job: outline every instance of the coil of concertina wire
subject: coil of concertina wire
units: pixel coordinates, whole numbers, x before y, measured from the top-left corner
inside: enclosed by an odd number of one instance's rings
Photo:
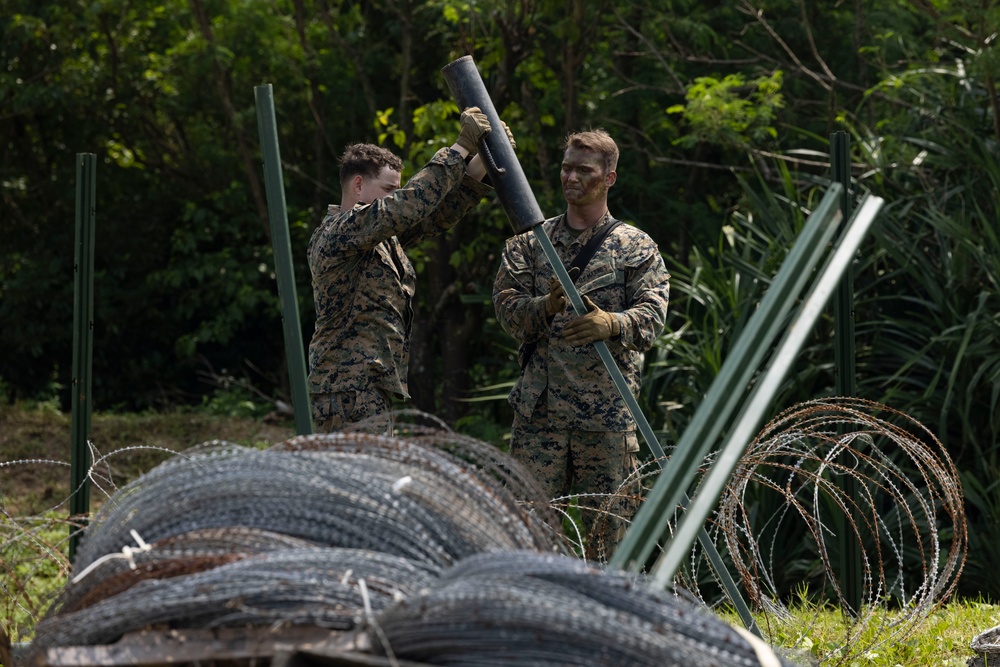
[[[76,611],[48,616],[37,626],[35,644],[46,647],[109,644],[130,631],[159,624],[177,628],[226,627],[280,623],[303,624],[342,630],[352,629],[361,621],[366,604],[376,613],[400,597],[412,594],[431,581],[437,570],[432,566],[396,556],[372,551],[319,547],[272,550],[195,573],[141,581],[119,593]],[[363,599],[358,583],[365,580],[368,600]]]
[[[702,608],[648,587],[642,577],[588,564],[584,561],[554,554],[506,552],[473,556],[448,569],[426,589],[387,608],[369,633],[374,652],[426,663],[485,666],[514,665],[538,666],[595,665],[682,667],[794,665],[770,650]]]
[[[322,545],[378,550],[439,566],[448,566],[464,556],[492,549],[557,549],[560,537],[538,514],[519,503],[501,479],[478,472],[456,456],[415,441],[356,433],[301,437],[262,451],[218,441],[164,462],[114,495],[99,511],[83,537],[74,566],[74,575],[105,554],[117,552],[131,542],[133,529],[148,543],[197,530],[241,526],[280,533]]]
[[[698,605],[649,588],[643,578],[603,568],[569,556],[560,521],[534,481],[514,460],[491,445],[434,427],[401,424],[401,438],[357,432],[297,437],[262,450],[215,440],[177,455],[111,495],[86,528],[68,584],[36,627],[28,664],[51,648],[107,644],[150,627],[187,628],[312,626],[366,637],[372,652],[436,664],[499,665],[745,665],[773,667],[793,664]]]
[[[843,664],[909,632],[954,591],[967,555],[968,539],[961,479],[944,446],[928,429],[903,413],[874,402],[852,398],[828,398],[801,403],[779,414],[752,442],[727,487],[714,521],[751,601],[775,623],[788,616],[782,601],[790,571],[798,572],[799,585],[838,602],[854,619],[841,647],[830,653],[843,656]],[[852,532],[861,555],[862,610],[850,609],[845,599],[841,577],[839,532]],[[800,562],[788,564],[789,548],[800,547]],[[887,609],[898,610],[890,617],[883,612]]]

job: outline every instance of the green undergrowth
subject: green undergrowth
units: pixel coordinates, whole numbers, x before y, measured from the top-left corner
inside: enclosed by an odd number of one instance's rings
[[[900,632],[893,633],[893,628],[906,622],[901,611],[868,610],[862,623],[846,617],[837,607],[798,603],[789,608],[790,616],[780,621],[762,616],[756,617],[769,643],[800,664],[853,667],[963,667],[976,655],[969,645],[976,635],[1000,624],[1000,605],[981,600],[956,599],[932,611],[921,621]],[[741,624],[735,613],[722,613],[722,618],[735,625]]]

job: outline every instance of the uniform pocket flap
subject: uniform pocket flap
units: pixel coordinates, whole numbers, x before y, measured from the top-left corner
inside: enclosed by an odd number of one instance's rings
[[[588,279],[577,287],[578,291],[582,294],[586,294],[611,285],[615,284],[617,279],[616,272],[612,269]]]

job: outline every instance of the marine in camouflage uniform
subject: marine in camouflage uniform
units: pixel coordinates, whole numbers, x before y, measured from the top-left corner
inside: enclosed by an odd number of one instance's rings
[[[316,312],[315,330],[309,346],[309,382],[315,431],[332,432],[348,424],[364,421],[362,429],[383,434],[391,429],[390,410],[393,397],[409,398],[407,383],[409,339],[416,274],[403,249],[450,229],[492,189],[472,176],[475,164],[466,165],[465,157],[474,153],[476,138],[462,145],[462,135],[454,147],[442,149],[399,190],[398,166],[383,172],[397,179],[386,183],[383,191],[371,196],[371,183],[368,198],[346,209],[332,204],[307,246]],[[484,115],[477,120],[490,131]],[[479,177],[486,173],[478,159]],[[466,126],[467,109],[463,116],[463,134]]]
[[[625,223],[612,230],[574,282],[581,295],[607,323],[603,335],[565,335],[569,327],[580,320],[567,305],[564,294],[556,300],[560,306],[555,314],[546,311],[550,295],[563,290],[553,287],[554,272],[533,233],[514,236],[506,244],[492,294],[497,316],[505,330],[519,341],[522,371],[508,398],[515,414],[511,437],[511,454],[533,471],[552,498],[579,492],[582,517],[588,534],[586,555],[593,560],[615,548],[623,533],[624,523],[615,517],[599,515],[600,509],[636,468],[638,445],[635,423],[592,342],[603,338],[634,396],[638,396],[644,352],[650,348],[664,327],[669,297],[669,276],[655,241],[640,230]],[[610,181],[597,181],[596,190],[603,188],[603,214],[581,231],[566,221],[570,211],[601,211],[602,193],[587,195],[588,179],[566,174],[568,163],[589,159],[587,150],[572,152],[573,134],[563,164],[563,186],[570,208],[566,214],[544,221],[543,226],[564,265],[569,266],[589,239],[614,221],[606,207],[606,191],[614,181],[615,149]],[[630,519],[636,503],[622,501],[611,506],[613,512]]]

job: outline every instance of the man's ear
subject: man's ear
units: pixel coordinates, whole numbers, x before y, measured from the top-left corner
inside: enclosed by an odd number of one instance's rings
[[[615,184],[617,177],[616,171],[611,171],[606,174],[605,179],[606,177],[606,183],[609,188]]]
[[[351,190],[356,196],[360,194],[363,188],[364,184],[364,177],[359,174],[352,177],[351,182]]]

